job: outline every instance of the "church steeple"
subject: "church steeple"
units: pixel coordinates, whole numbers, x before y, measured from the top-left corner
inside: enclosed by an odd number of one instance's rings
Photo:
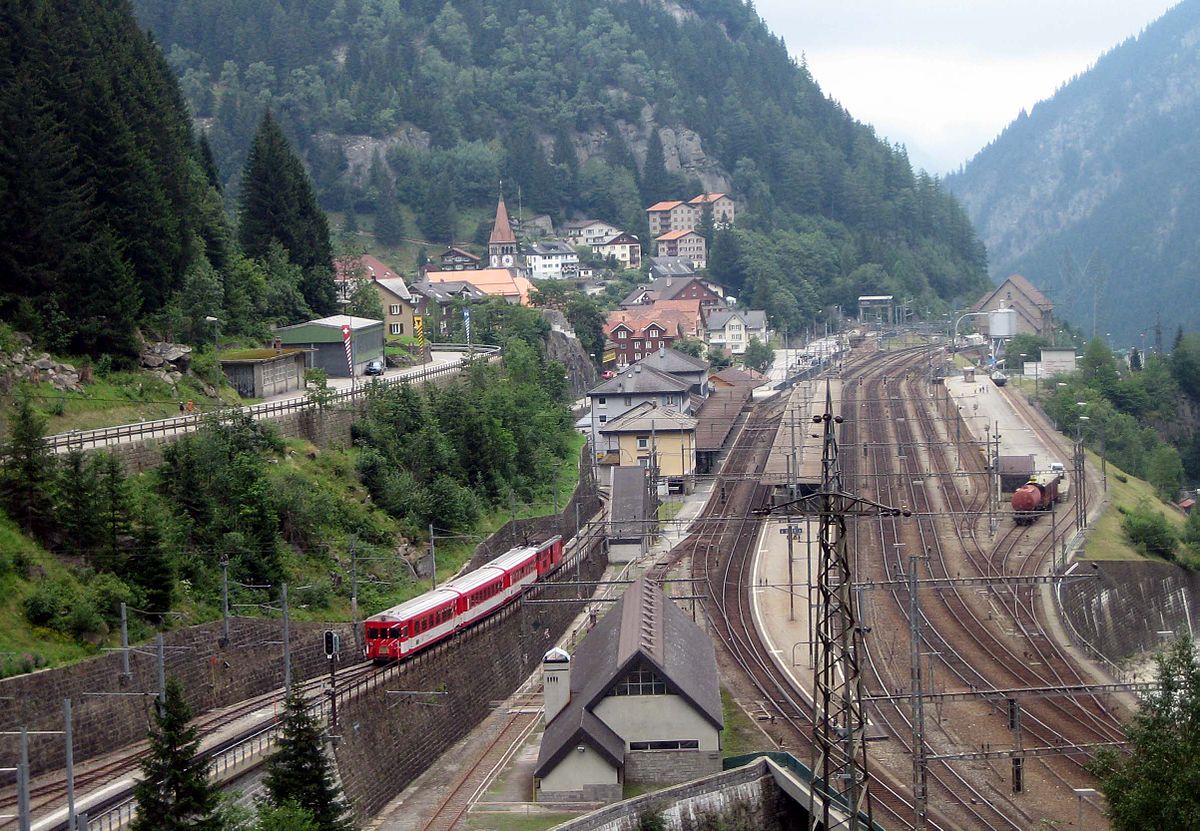
[[[517,265],[518,253],[517,242],[503,197],[502,192],[498,200],[493,228],[488,243],[489,263],[492,268],[505,268]]]

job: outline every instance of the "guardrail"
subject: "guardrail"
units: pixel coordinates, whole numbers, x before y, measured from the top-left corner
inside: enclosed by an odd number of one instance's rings
[[[316,408],[317,404],[305,394],[289,399],[205,413],[198,413],[151,421],[49,435],[44,440],[47,448],[56,454],[74,449],[94,448],[159,437],[172,436],[196,431],[211,418],[223,419],[234,414],[248,415],[255,420],[267,420],[297,411]],[[416,370],[388,379],[374,379],[352,389],[336,391],[327,399],[326,406],[335,406],[355,402],[381,386],[385,388],[403,384],[421,383],[435,378],[458,374],[466,360],[461,358],[456,361],[431,368]],[[500,347],[491,345],[438,344],[439,351],[470,352],[490,362],[500,353]]]

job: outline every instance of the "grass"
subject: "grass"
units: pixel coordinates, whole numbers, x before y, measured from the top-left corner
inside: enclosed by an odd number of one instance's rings
[[[722,735],[723,757],[728,758],[765,749],[774,749],[772,744],[763,732],[737,703],[726,689],[722,688],[721,694],[724,728]]]
[[[680,511],[683,507],[684,503],[681,501],[669,501],[659,504],[657,511],[657,517],[660,522],[667,522],[673,519]]]
[[[466,827],[471,831],[545,831],[579,816],[579,814],[559,813],[473,812],[468,814]]]
[[[1110,462],[1108,466],[1108,505],[1089,536],[1084,555],[1087,560],[1142,560],[1151,559],[1134,548],[1127,539],[1121,526],[1122,517],[1119,508],[1134,509],[1143,504],[1165,516],[1177,531],[1182,529],[1186,519],[1179,511],[1161,501],[1152,486],[1143,480],[1126,474]],[[1089,463],[1099,465],[1099,459],[1089,451]],[[1124,477],[1126,481],[1122,482],[1119,477]]]

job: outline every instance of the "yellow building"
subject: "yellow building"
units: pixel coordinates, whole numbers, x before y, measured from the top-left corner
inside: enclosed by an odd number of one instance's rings
[[[606,424],[599,432],[609,440],[609,446],[615,448],[616,464],[624,466],[656,467],[659,482],[666,482],[672,492],[689,492],[696,465],[696,420],[673,409],[656,407],[652,402],[645,402]]]
[[[373,281],[383,307],[386,338],[411,337],[414,333],[414,309],[413,298],[403,279],[397,277],[390,279],[377,278]]]

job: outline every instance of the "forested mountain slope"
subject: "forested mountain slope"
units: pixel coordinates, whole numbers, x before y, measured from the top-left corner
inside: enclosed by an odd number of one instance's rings
[[[1200,244],[1200,13],[1200,2],[1185,0],[1143,31],[1104,55],[1093,68],[1020,117],[958,173],[947,178],[945,185],[962,200],[988,248],[993,277],[1022,272],[1048,293],[1064,315],[1088,332],[1112,333],[1117,344],[1139,343],[1137,334],[1154,325],[1159,314],[1167,332],[1182,324],[1191,328],[1200,306],[1194,287]]]
[[[804,66],[798,66],[749,5],[735,0],[613,0],[594,5],[558,0],[276,0],[135,0],[136,10],[166,51],[195,114],[207,129],[224,179],[240,170],[250,131],[268,107],[303,151],[327,209],[363,213],[393,209],[392,199],[413,208],[418,227],[405,230],[439,244],[464,231],[453,223],[456,209],[493,203],[500,178],[509,196],[519,189],[525,212],[598,216],[646,236],[644,208],[660,198],[692,196],[701,189],[732,191],[748,211],[726,275],[732,289],[768,307],[778,322],[808,320],[825,304],[850,302],[859,291],[890,291],[927,300],[975,295],[983,280],[984,252],[962,210],[930,177],[913,172],[902,149],[887,145],[822,93]],[[746,274],[756,275],[753,285],[738,284]]]

